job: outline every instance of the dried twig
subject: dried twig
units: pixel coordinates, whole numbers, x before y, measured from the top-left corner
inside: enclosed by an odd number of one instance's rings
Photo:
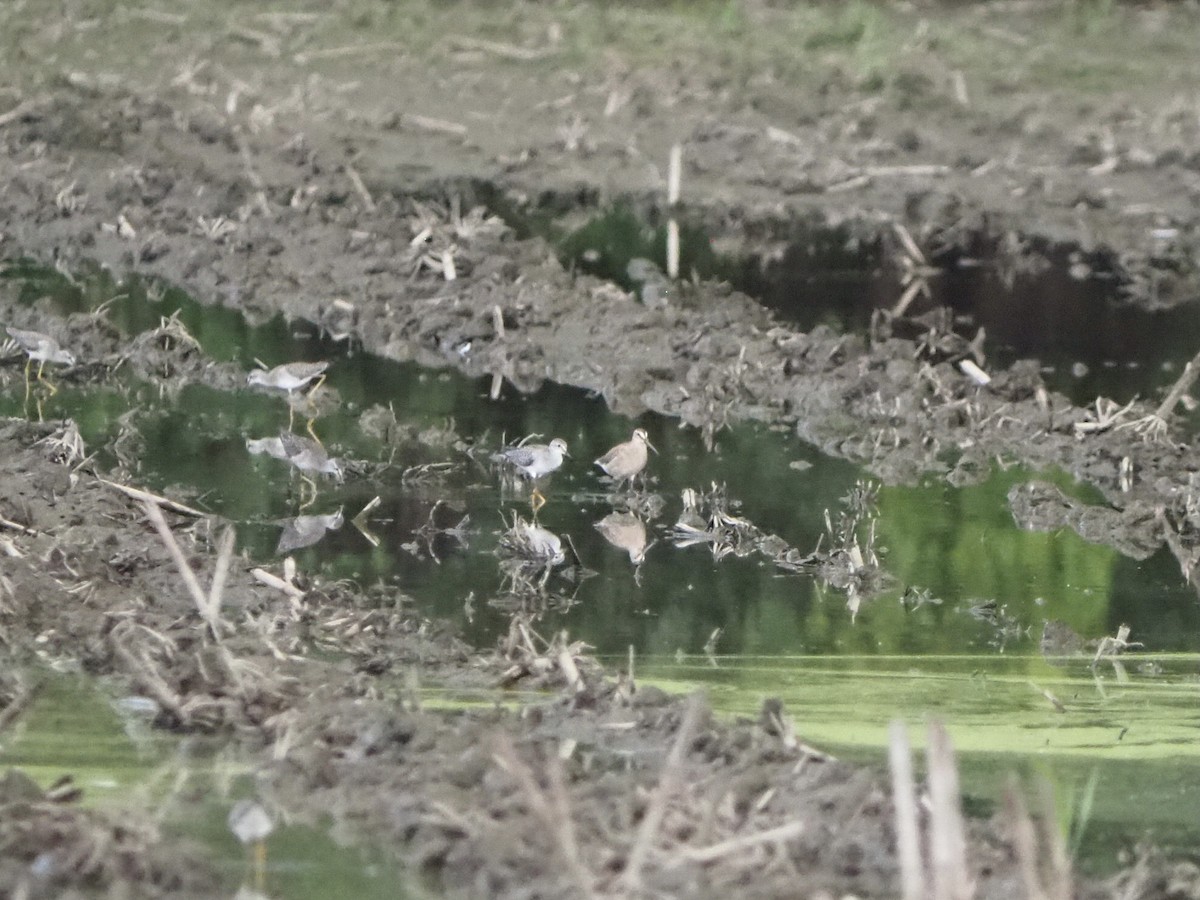
[[[174,563],[192,598],[198,612],[209,628],[211,634],[217,641],[221,639],[221,622],[218,608],[213,606],[188,563],[173,533],[167,524],[158,505],[154,501],[147,500],[142,503],[147,517],[155,528]],[[232,549],[231,545],[227,554],[223,546],[218,562],[218,569],[214,576],[214,591],[219,580],[223,586],[226,573],[221,570],[222,561],[227,570]]]
[[[593,877],[580,858],[573,822],[568,806],[560,759],[553,756],[548,759],[547,768],[552,794],[550,798],[540,789],[530,768],[520,760],[508,735],[502,732],[496,738],[495,759],[518,783],[534,814],[542,821],[548,832],[554,837],[563,860],[583,897],[594,897]]]
[[[910,746],[906,727],[901,720],[893,720],[889,727],[889,762],[893,787],[897,852],[901,871],[902,895],[903,900],[923,900],[925,893],[924,870],[922,866],[918,812]]]
[[[624,884],[629,891],[635,892],[641,889],[641,871],[656,839],[666,808],[669,797],[678,789],[682,776],[684,756],[700,721],[705,705],[701,693],[693,693],[689,699],[675,740],[663,765],[659,781],[649,801],[642,821],[631,848],[623,878]]]
[[[795,838],[804,832],[804,824],[799,821],[792,821],[776,827],[757,832],[753,834],[736,837],[702,848],[683,847],[677,851],[682,858],[690,862],[711,863],[723,857],[742,853],[763,844],[781,842]]]
[[[152,503],[158,506],[165,507],[182,514],[197,517],[204,517],[209,514],[169,499],[135,487],[120,484],[100,477],[99,482],[117,490],[136,500]]]
[[[952,744],[943,723],[935,720],[929,724],[927,749],[928,779],[931,803],[930,816],[930,853],[933,871],[933,897],[937,900],[969,900],[974,890],[967,870],[964,826],[960,805],[959,779]]]

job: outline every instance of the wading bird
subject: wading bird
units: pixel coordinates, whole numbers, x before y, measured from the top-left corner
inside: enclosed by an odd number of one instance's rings
[[[633,480],[643,472],[648,460],[648,450],[657,451],[650,442],[647,432],[640,427],[634,430],[630,440],[617,445],[595,461],[595,465],[601,469],[619,485],[627,481],[632,485]]]

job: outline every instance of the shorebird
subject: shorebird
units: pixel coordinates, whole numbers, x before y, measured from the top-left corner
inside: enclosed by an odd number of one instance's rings
[[[252,849],[256,885],[261,890],[265,881],[266,840],[275,829],[275,822],[263,806],[256,801],[244,799],[234,804],[227,818],[228,826],[240,843]]]
[[[510,467],[534,484],[530,500],[535,514],[547,502],[535,483],[541,478],[559,469],[565,457],[569,456],[566,442],[559,438],[554,438],[547,444],[529,444],[506,447],[492,458]]]
[[[279,436],[260,439],[248,439],[246,443],[248,451],[253,454],[265,454],[286,462],[301,472],[301,478],[312,490],[312,497],[300,508],[305,508],[315,501],[317,493],[317,485],[303,473],[326,474],[334,476],[336,480],[341,481],[345,475],[338,460],[331,457],[319,441],[291,433],[290,431],[281,431]]]
[[[275,551],[277,555],[310,546],[318,542],[325,536],[326,532],[340,529],[344,522],[343,509],[339,508],[335,513],[323,515],[302,515],[283,521],[283,529]]]
[[[26,402],[30,391],[30,371],[33,361],[39,361],[36,379],[47,386],[52,395],[57,393],[57,388],[43,377],[44,366],[48,362],[72,366],[76,364],[76,358],[71,352],[63,348],[55,338],[37,331],[18,329],[11,326],[5,326],[10,336],[29,357],[25,369]]]
[[[641,519],[629,512],[612,512],[593,525],[609,544],[627,553],[631,564],[639,567],[644,561],[646,552],[649,548],[645,526]]]
[[[630,440],[617,445],[595,461],[595,465],[599,467],[619,485],[627,480],[632,485],[633,480],[644,470],[648,460],[648,450],[656,450],[651,443],[645,430],[637,427],[634,431]]]
[[[315,380],[312,388],[309,392],[310,397],[317,391],[326,379],[325,373],[329,365],[329,361],[319,361],[311,362],[299,361],[279,365],[270,369],[257,369],[250,372],[247,377],[247,384],[251,386],[260,386],[286,392],[289,403],[289,432],[292,428],[294,421],[294,410],[293,401],[295,392],[300,391]],[[313,428],[316,416],[308,419],[307,429],[314,439],[318,440]]]

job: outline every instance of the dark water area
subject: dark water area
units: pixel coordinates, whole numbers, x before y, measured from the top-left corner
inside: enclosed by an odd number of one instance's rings
[[[315,425],[330,451],[347,462],[345,482],[323,481],[306,509],[301,484],[282,462],[248,453],[246,438],[269,436],[287,427],[287,407],[279,397],[242,387],[228,391],[193,383],[168,396],[120,371],[93,390],[65,384],[46,404],[45,416],[72,415],[103,464],[116,462],[112,443],[123,427],[136,429],[140,442],[133,479],[143,487],[180,497],[234,521],[240,546],[256,563],[277,566],[282,519],[344,509],[346,524],[292,556],[307,577],[396,587],[423,616],[450,620],[478,647],[496,643],[518,606],[545,635],[564,629],[619,667],[633,655],[640,677],[681,689],[704,687],[720,710],[752,714],[767,695],[804,712],[804,735],[851,754],[878,752],[887,720],[936,713],[954,725],[970,789],[994,799],[988,780],[996,755],[1028,762],[1052,756],[1062,784],[1081,791],[1075,759],[1101,760],[1108,844],[1144,824],[1187,836],[1184,807],[1161,797],[1162,782],[1129,781],[1133,760],[1154,760],[1153,771],[1195,772],[1196,676],[1200,639],[1200,603],[1166,550],[1140,563],[1068,531],[1037,533],[1017,529],[1005,500],[1011,487],[1036,476],[1086,499],[1089,492],[1062,473],[999,469],[978,485],[879,486],[868,526],[887,578],[879,591],[857,603],[816,575],[783,571],[759,554],[718,559],[704,546],[675,547],[669,531],[682,510],[681,492],[723,486],[732,511],[805,554],[829,539],[826,517],[836,517],[865,474],[849,462],[826,456],[788,432],[744,424],[718,432],[712,453],[697,431],[652,414],[634,421],[609,413],[601,398],[555,384],[524,396],[506,386],[498,400],[489,399],[490,380],[391,362],[324,338],[315,326],[278,320],[252,327],[233,310],[201,306],[174,289],[94,275],[73,286],[43,271],[8,271],[30,301],[52,294],[60,312],[84,311],[110,301],[109,319],[128,335],[176,314],[212,358],[245,368],[300,359],[330,359],[326,390],[339,400]],[[503,485],[489,456],[504,443],[528,434],[566,439],[572,458],[542,487],[548,500],[537,521],[562,539],[576,565],[550,570],[541,596],[513,601],[496,550],[514,515],[531,517],[527,488]],[[645,560],[637,566],[595,528],[619,504],[590,462],[636,428],[645,428],[659,452],[651,457]],[[1088,668],[1090,648],[1126,623],[1144,647],[1127,666]],[[1042,629],[1049,620],[1079,636],[1079,655],[1057,662],[1038,653]],[[363,424],[389,407],[397,428],[420,438],[392,444]],[[1137,818],[1119,805],[1133,793],[1156,800]],[[377,496],[380,500],[364,524],[376,544],[348,520]],[[1074,714],[1065,717],[1045,701],[1043,689],[1063,697]],[[0,413],[23,415],[21,396],[0,397]]]
[[[1123,403],[1135,397],[1157,399],[1177,378],[1184,364],[1200,350],[1200,302],[1186,302],[1169,309],[1147,309],[1130,302],[1100,254],[1089,255],[1059,246],[1032,247],[1025,263],[1002,262],[996,247],[979,240],[978,255],[946,254],[930,260],[925,280],[929,292],[920,294],[906,311],[916,318],[938,307],[953,311],[956,332],[969,339],[982,327],[986,333],[985,349],[993,365],[1006,366],[1019,359],[1039,360],[1047,386],[1083,406],[1102,396]],[[724,279],[803,331],[822,325],[841,331],[866,334],[876,312],[894,309],[904,293],[902,254],[860,241],[849,229],[795,223],[769,256],[732,257],[715,252],[707,235],[697,227],[681,225],[681,275]],[[664,266],[667,229],[662,222],[644,222],[628,207],[616,207],[556,239],[564,262],[637,291],[639,285],[627,273],[630,259],[642,257]],[[554,234],[549,221],[538,223],[538,232]]]

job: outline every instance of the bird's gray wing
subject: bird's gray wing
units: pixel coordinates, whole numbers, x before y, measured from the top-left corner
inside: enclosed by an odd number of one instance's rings
[[[508,462],[517,467],[528,467],[535,461],[537,457],[533,449],[529,447],[508,447],[501,452],[501,456]]]

